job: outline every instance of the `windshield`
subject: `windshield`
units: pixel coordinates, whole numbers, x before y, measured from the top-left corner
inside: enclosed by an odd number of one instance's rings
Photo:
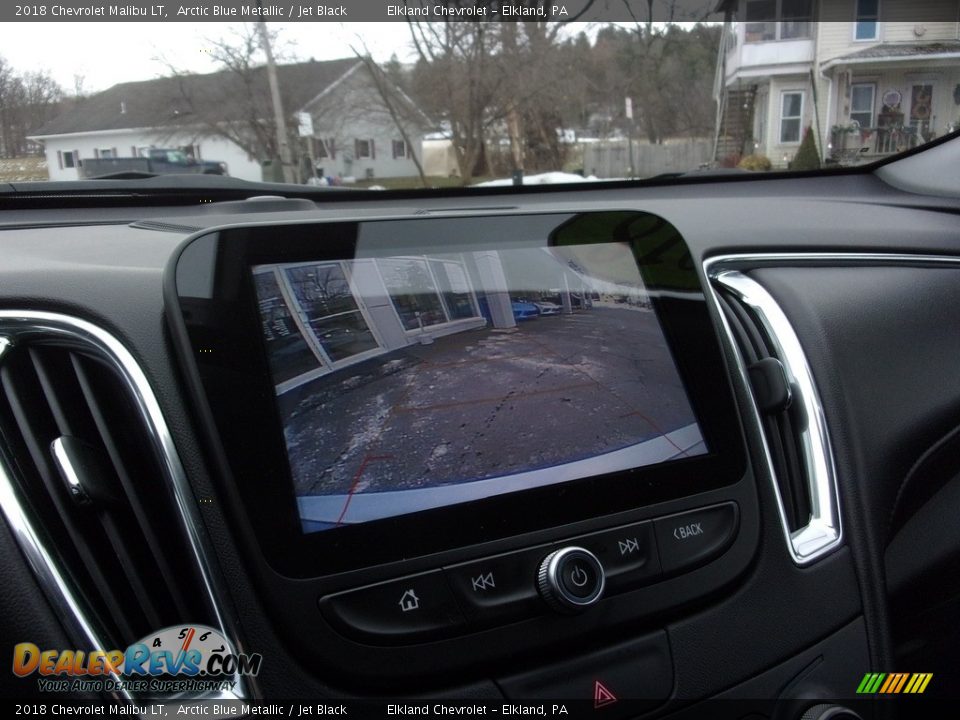
[[[192,5],[112,5],[68,0],[58,3],[0,9],[0,181],[87,179],[120,170],[225,174],[244,180],[381,189],[643,180],[718,171],[735,174],[836,169],[864,165],[910,151],[960,128],[960,0],[934,0],[921,5],[905,0],[592,0],[550,4],[538,1],[426,0],[264,4],[201,1]]]

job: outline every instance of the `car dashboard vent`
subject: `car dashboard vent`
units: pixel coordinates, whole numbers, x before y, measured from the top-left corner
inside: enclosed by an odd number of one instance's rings
[[[74,640],[98,650],[122,649],[167,627],[190,624],[208,626],[237,641],[217,601],[218,581],[205,547],[192,496],[155,400],[138,365],[116,339],[89,323],[59,315],[2,311],[0,317],[0,486],[2,509],[28,559]],[[232,696],[244,697],[244,685],[237,677]]]
[[[714,296],[721,313],[725,329],[735,349],[744,380],[752,395],[752,407],[763,439],[763,451],[773,483],[789,551],[796,564],[808,564],[832,551],[841,544],[841,528],[833,458],[824,415],[812,374],[798,338],[782,310],[765,288],[743,271],[731,268],[729,261],[707,265]]]

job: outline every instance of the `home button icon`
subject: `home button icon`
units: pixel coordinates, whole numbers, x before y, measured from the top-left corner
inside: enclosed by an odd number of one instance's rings
[[[402,612],[408,612],[417,610],[420,605],[419,599],[413,589],[407,589],[400,598],[399,604]]]

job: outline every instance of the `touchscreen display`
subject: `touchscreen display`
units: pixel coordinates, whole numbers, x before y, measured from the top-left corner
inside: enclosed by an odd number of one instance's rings
[[[655,298],[644,283],[628,243],[607,242],[578,245],[467,249],[444,252],[371,253],[349,259],[254,265],[252,270],[268,363],[270,367],[303,533],[325,530],[703,454],[709,452],[657,316]]]

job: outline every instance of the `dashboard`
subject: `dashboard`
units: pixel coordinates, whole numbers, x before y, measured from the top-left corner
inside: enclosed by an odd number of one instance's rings
[[[422,194],[333,192],[288,198],[141,191],[58,195],[27,188],[4,195],[0,223],[0,500],[7,532],[0,533],[3,647],[102,649],[181,642],[180,626],[241,659],[197,691],[204,697],[381,701],[415,709],[431,702],[526,708],[563,701],[580,717],[883,717],[909,705],[876,702],[899,682],[927,698],[956,696],[958,435],[960,424],[960,264],[957,198],[905,189],[867,167],[828,175],[707,177],[648,184]],[[30,698],[43,690],[24,650],[22,671],[0,677],[3,695]],[[145,696],[132,684],[115,684],[112,694],[129,699]]]

